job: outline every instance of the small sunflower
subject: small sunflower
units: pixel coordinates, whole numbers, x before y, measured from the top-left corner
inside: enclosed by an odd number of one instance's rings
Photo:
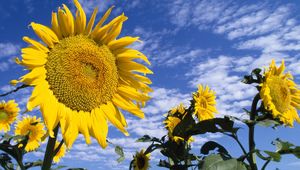
[[[144,106],[145,102],[149,99],[148,92],[153,90],[147,85],[151,84],[151,80],[145,76],[153,72],[142,64],[138,63],[132,60],[140,59],[149,64],[150,64],[146,56],[137,50],[132,49],[127,46],[139,40],[139,37],[132,37],[128,36],[117,39],[122,30],[122,26],[127,17],[123,14],[104,25],[111,12],[113,7],[109,9],[95,26],[94,25],[97,12],[97,7],[94,11],[88,23],[87,22],[86,15],[81,5],[77,0],[73,0],[77,10],[75,18],[68,7],[63,4],[63,7],[58,9],[58,13],[52,12],[52,25],[50,28],[46,26],[32,22],[31,26],[33,30],[43,43],[34,40],[28,37],[22,39],[31,46],[22,49],[22,60],[16,60],[16,62],[26,67],[30,72],[22,77],[17,81],[35,87],[27,104],[27,108],[30,112],[35,107],[40,106],[44,121],[51,137],[53,137],[53,130],[59,123],[61,128],[62,134],[67,147],[71,147],[79,133],[83,134],[87,144],[91,143],[90,136],[94,137],[104,149],[107,145],[106,138],[108,131],[107,119],[121,131],[126,135],[129,135],[125,128],[127,125],[126,121],[120,109],[127,111],[138,117],[143,118],[144,114],[141,110],[140,106]]]
[[[300,122],[299,116],[297,112],[300,108],[300,91],[299,89],[293,80],[293,76],[289,73],[284,73],[285,65],[283,59],[281,65],[281,66],[277,68],[274,60],[272,60],[268,70],[265,71],[264,76],[264,81],[259,85],[261,86],[260,95],[265,109],[271,112],[274,118],[278,118],[284,124],[292,127],[294,120]]]
[[[193,98],[194,106],[195,113],[199,120],[200,121],[211,119],[215,117],[214,114],[218,112],[216,108],[216,99],[215,92],[212,90],[207,86],[203,87],[201,84],[198,86],[198,90],[197,92],[193,94]]]
[[[20,110],[17,103],[16,104],[14,100],[10,100],[7,102],[2,101],[0,104],[0,130],[4,130],[2,131],[6,132],[10,131],[10,126],[16,119],[17,115]]]
[[[170,113],[174,115],[176,113],[180,113],[178,114],[184,115],[185,111],[185,105],[184,107],[183,103],[180,103],[179,105],[175,107],[170,110]]]
[[[29,134],[29,137],[28,142],[25,148],[25,149],[27,152],[32,151],[36,149],[40,146],[40,141],[41,143],[42,138],[45,134],[44,126],[42,122],[41,124],[41,120],[39,117],[37,120],[36,116],[32,117],[28,116],[24,116],[22,121],[18,121],[15,128],[15,135],[22,135],[24,136]]]
[[[145,170],[149,169],[149,163],[150,157],[150,153],[146,154],[145,155],[144,150],[140,150],[142,151],[138,152],[134,155],[133,166],[134,170]]]
[[[173,132],[175,128],[181,121],[181,119],[177,117],[173,116],[168,116],[164,122],[163,122],[165,125],[165,127],[168,131],[168,135],[169,139],[173,140],[177,143],[182,142],[180,141],[184,141],[184,138],[177,136],[173,136]],[[189,143],[194,141],[193,137],[189,137],[188,142]]]
[[[62,144],[59,150],[53,158],[53,162],[57,163],[61,160],[59,159],[61,158],[65,155],[66,149],[66,148],[65,144]],[[54,149],[55,151],[58,146],[59,146],[60,142],[56,141],[55,145],[55,149]]]

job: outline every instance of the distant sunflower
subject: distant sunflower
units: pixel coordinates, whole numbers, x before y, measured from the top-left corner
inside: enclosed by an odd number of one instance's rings
[[[133,166],[134,170],[145,170],[149,169],[149,163],[150,157],[150,153],[146,154],[145,155],[144,150],[140,150],[142,151],[138,152],[134,155]]]
[[[207,86],[204,87],[201,85],[198,86],[198,90],[197,92],[193,94],[194,106],[195,113],[199,120],[200,121],[211,119],[215,117],[214,114],[218,112],[216,108],[216,100],[215,92],[212,90]]]
[[[15,135],[21,135],[25,136],[25,135],[29,134],[29,137],[28,142],[25,148],[25,149],[27,152],[32,151],[36,149],[40,146],[40,141],[41,143],[42,138],[45,134],[44,126],[42,122],[41,124],[41,120],[39,117],[37,120],[36,116],[32,117],[28,116],[25,116],[22,121],[20,121],[16,124]]]
[[[78,0],[73,0],[77,10],[75,18],[69,9],[66,5],[58,9],[58,13],[52,12],[52,28],[32,22],[30,25],[36,34],[45,44],[40,43],[28,37],[22,39],[31,45],[22,49],[22,61],[17,60],[18,63],[27,67],[30,72],[22,77],[19,82],[35,87],[27,105],[29,111],[39,105],[50,136],[53,137],[53,129],[60,123],[62,134],[67,146],[70,148],[80,132],[83,134],[87,144],[91,143],[90,136],[94,137],[103,148],[107,146],[106,138],[108,131],[107,119],[127,136],[128,134],[125,128],[127,125],[125,118],[119,109],[123,109],[141,118],[145,117],[140,108],[149,98],[148,94],[152,89],[147,85],[152,83],[145,75],[153,72],[142,64],[132,61],[135,59],[140,59],[150,64],[146,56],[140,52],[128,47],[131,44],[138,41],[139,37],[132,37],[128,36],[116,39],[121,32],[123,23],[127,18],[124,14],[120,15],[105,25],[103,25],[106,20],[109,16],[113,7],[109,9],[94,27],[94,24],[97,12],[97,7],[94,11],[87,25],[86,22],[86,15]]]
[[[169,139],[173,140],[178,143],[178,142],[183,141],[184,141],[184,138],[177,136],[173,136],[173,132],[175,128],[181,121],[181,119],[177,117],[173,116],[168,116],[164,122],[163,122],[165,125],[165,127],[168,131],[168,135]],[[189,137],[188,142],[189,143],[194,141],[193,137]]]
[[[179,105],[171,109],[170,112],[172,114],[178,113],[182,115],[185,113],[185,108],[183,104],[184,103],[180,103]]]
[[[2,101],[0,104],[0,130],[4,130],[2,131],[6,132],[10,131],[10,126],[16,119],[17,115],[20,110],[17,103],[16,104],[14,100],[10,100],[7,102]]]
[[[53,162],[57,163],[60,161],[60,157],[61,158],[65,155],[66,149],[66,148],[65,144],[62,144],[59,150],[55,156],[53,158]],[[55,150],[56,150],[60,143],[61,142],[57,142],[56,140],[55,146]]]
[[[297,86],[293,80],[293,76],[289,73],[284,73],[285,65],[283,59],[281,65],[278,69],[273,59],[268,70],[265,71],[264,76],[264,81],[259,85],[261,86],[260,95],[265,108],[270,111],[275,118],[277,118],[285,124],[292,127],[294,120],[300,122],[299,116],[296,109],[300,109],[300,91]]]

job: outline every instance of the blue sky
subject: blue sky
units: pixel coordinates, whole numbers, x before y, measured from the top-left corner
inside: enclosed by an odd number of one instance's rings
[[[120,164],[116,163],[117,156],[114,152],[113,146],[109,146],[106,150],[102,150],[95,141],[88,147],[80,135],[70,152],[62,160],[60,164],[72,167],[85,167],[89,169],[126,169],[134,152],[148,145],[133,142],[139,137],[145,134],[160,136],[165,134],[162,123],[163,115],[172,107],[182,101],[187,104],[191,97],[191,93],[196,90],[197,84],[209,84],[217,93],[218,111],[223,115],[228,114],[240,117],[245,117],[241,107],[249,107],[252,97],[257,93],[253,86],[245,85],[240,82],[244,75],[257,67],[267,66],[273,57],[279,63],[284,58],[286,62],[287,70],[292,72],[296,82],[300,84],[300,18],[300,2],[288,0],[284,1],[242,1],[216,0],[212,1],[188,0],[127,0],[123,1],[103,0],[80,0],[89,18],[94,7],[99,7],[100,16],[112,5],[116,6],[110,19],[124,12],[130,19],[125,22],[121,36],[128,35],[139,36],[144,43],[134,44],[133,47],[145,53],[152,63],[151,69],[155,72],[150,77],[153,82],[152,87],[155,91],[151,94],[152,98],[144,108],[146,119],[140,120],[128,114],[125,115],[129,124],[128,129],[131,135],[127,138],[110,125],[109,140],[123,147],[126,155],[126,160]],[[0,89],[1,93],[9,91],[12,87],[8,85],[9,80],[17,78],[25,73],[23,69],[15,64],[13,59],[20,54],[20,48],[27,46],[22,40],[22,36],[36,37],[28,25],[32,21],[46,25],[51,25],[51,13],[64,3],[68,5],[74,11],[74,5],[67,0],[45,0],[41,1],[25,0],[12,0],[8,1],[0,0]],[[278,136],[283,140],[289,140],[293,143],[299,145],[300,126],[296,124],[294,128],[280,128],[276,130],[263,128],[257,128],[256,137],[258,147],[271,150],[276,149],[269,143]],[[230,150],[236,154],[241,153],[232,141],[218,134],[202,136],[197,136],[193,146],[197,150],[206,140],[215,140],[223,143]],[[300,169],[300,162],[292,156],[284,156],[281,163],[274,163],[269,166],[270,169]],[[15,98],[20,103],[22,111],[32,89],[25,89],[6,98],[7,99]],[[151,163],[153,169],[158,169],[156,165],[159,159],[159,153],[153,153]],[[245,126],[241,130],[241,139],[246,146],[246,130]],[[43,158],[42,151],[30,155],[29,159]],[[37,110],[30,114],[40,115]]]

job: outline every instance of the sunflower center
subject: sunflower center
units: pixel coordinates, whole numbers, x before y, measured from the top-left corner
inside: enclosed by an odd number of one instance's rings
[[[114,56],[106,45],[99,45],[86,36],[80,35],[64,38],[51,50],[48,56],[48,60],[45,66],[47,71],[46,78],[53,93],[60,103],[62,103],[73,110],[89,112],[110,100],[115,92],[118,84],[118,74]]]
[[[143,156],[139,156],[137,159],[137,165],[139,169],[142,169],[145,165],[145,158]]]
[[[3,110],[0,110],[0,122],[2,122],[8,119],[9,115],[8,117],[8,113]]]
[[[207,102],[205,98],[203,97],[201,97],[200,100],[199,104],[200,108],[207,108]]]
[[[289,87],[286,81],[285,81],[278,76],[272,76],[267,83],[267,84],[270,89],[270,95],[274,104],[276,108],[279,112],[283,113],[289,109],[290,104],[291,100],[291,96],[290,92]]]

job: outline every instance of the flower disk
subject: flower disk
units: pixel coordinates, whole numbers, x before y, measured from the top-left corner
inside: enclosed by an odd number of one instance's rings
[[[40,143],[42,138],[45,134],[44,126],[41,122],[40,118],[37,119],[36,116],[32,117],[26,116],[28,117],[24,117],[22,121],[20,121],[16,124],[15,131],[15,135],[20,135],[24,136],[29,135],[28,143],[27,144],[25,148],[25,149],[27,152],[32,151],[36,149],[40,146]]]
[[[109,121],[127,136],[129,134],[126,130],[127,123],[120,109],[127,111],[138,117],[143,118],[144,114],[141,110],[140,106],[144,106],[146,101],[150,98],[147,94],[153,90],[148,85],[152,83],[150,79],[146,77],[146,74],[152,74],[152,71],[142,64],[133,60],[138,59],[150,65],[147,57],[139,51],[127,47],[137,41],[138,37],[127,37],[117,38],[121,32],[123,24],[128,18],[123,14],[118,16],[108,23],[104,24],[111,12],[113,7],[107,10],[99,22],[94,25],[97,12],[97,7],[94,11],[89,21],[87,23],[86,15],[78,0],[73,0],[77,9],[75,18],[66,5],[52,13],[52,24],[51,28],[33,22],[30,24],[33,30],[43,43],[34,40],[28,37],[22,39],[31,46],[22,49],[22,60],[16,60],[17,63],[26,67],[30,72],[23,76],[18,80],[11,81],[12,85],[19,82],[35,87],[27,104],[27,109],[30,111],[36,107],[40,106],[44,121],[50,136],[54,136],[53,129],[60,124],[62,135],[67,147],[70,148],[80,133],[84,135],[87,144],[91,143],[90,136],[94,137],[104,149],[107,145],[106,138],[108,131],[107,121]]]
[[[196,114],[200,122],[201,121],[211,119],[215,117],[214,114],[218,112],[215,105],[216,105],[216,99],[215,101],[216,95],[215,97],[215,92],[211,90],[208,86],[204,87],[201,85],[198,86],[198,90],[197,92],[193,94],[193,98],[195,114]]]
[[[281,66],[277,68],[273,59],[269,68],[269,69],[265,71],[264,76],[264,81],[259,85],[261,86],[260,95],[265,108],[272,113],[273,117],[278,119],[286,125],[292,127],[294,120],[300,122],[299,116],[296,109],[300,109],[300,91],[295,83],[294,83],[292,75],[289,73],[284,74],[285,65],[283,59]]]
[[[17,115],[20,110],[17,103],[16,104],[14,100],[11,100],[7,102],[2,101],[0,104],[0,130],[4,130],[2,131],[6,132],[10,131],[10,126],[16,119]]]
[[[136,155],[134,155],[133,166],[134,170],[145,170],[149,169],[149,163],[150,157],[150,153],[146,154],[145,155],[144,150],[140,150],[142,151],[136,153]]]

